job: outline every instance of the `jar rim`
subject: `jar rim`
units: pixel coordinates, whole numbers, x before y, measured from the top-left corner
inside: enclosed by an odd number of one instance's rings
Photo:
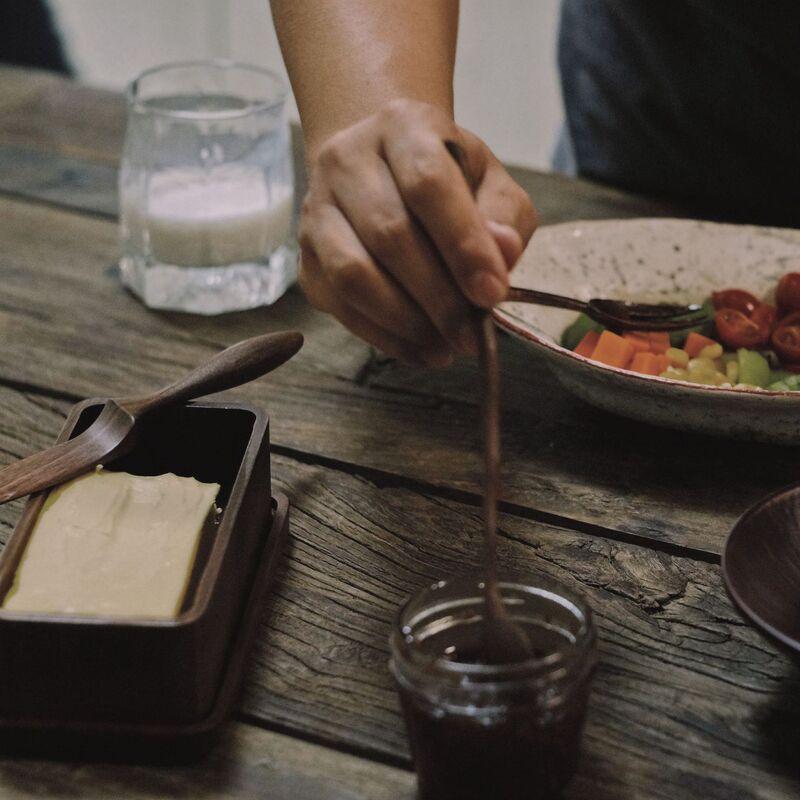
[[[288,87],[282,76],[277,72],[268,68],[230,59],[198,59],[182,61],[168,62],[151,67],[138,74],[126,87],[125,96],[129,109],[144,110],[149,114],[176,119],[207,120],[235,119],[249,116],[256,113],[268,112],[280,109],[285,102],[288,94]],[[206,68],[230,71],[234,70],[263,76],[273,84],[274,96],[261,101],[255,100],[248,100],[246,107],[223,112],[216,111],[212,113],[171,109],[152,106],[143,106],[143,102],[137,95],[143,81],[155,75],[191,68]]]
[[[574,646],[509,664],[490,664],[458,662],[439,656],[433,658],[412,647],[414,639],[408,625],[404,623],[415,603],[419,603],[427,594],[446,588],[472,589],[472,594],[484,591],[483,577],[469,576],[437,581],[409,597],[398,612],[390,640],[393,660],[401,659],[405,666],[415,672],[423,671],[431,677],[438,676],[444,679],[459,679],[482,684],[504,684],[534,681],[538,678],[552,679],[559,672],[584,659],[594,646],[596,638],[591,609],[585,601],[561,583],[550,578],[502,575],[498,582],[501,590],[518,589],[529,595],[543,597],[567,609],[579,623],[574,635]],[[453,607],[471,603],[470,597],[442,601],[441,606]]]

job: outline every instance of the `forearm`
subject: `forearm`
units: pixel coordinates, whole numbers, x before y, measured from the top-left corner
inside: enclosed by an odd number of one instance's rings
[[[458,17],[458,0],[291,0],[271,0],[273,18],[300,112],[308,155],[312,161],[319,146],[332,134],[372,114],[392,99],[402,97],[423,101],[437,106],[449,114],[453,113],[453,79]]]

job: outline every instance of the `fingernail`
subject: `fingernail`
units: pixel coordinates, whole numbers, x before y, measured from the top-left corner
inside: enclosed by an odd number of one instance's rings
[[[468,279],[468,286],[470,298],[481,306],[490,307],[504,299],[507,291],[506,283],[498,277],[490,272],[483,271],[479,271],[472,274]]]
[[[460,352],[465,355],[477,355],[478,351],[478,346],[473,324],[468,321],[461,324],[456,337]]]

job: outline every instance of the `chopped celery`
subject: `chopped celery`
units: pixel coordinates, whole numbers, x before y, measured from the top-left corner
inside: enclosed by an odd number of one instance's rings
[[[780,369],[772,369],[770,376],[770,385],[777,382],[784,382],[787,378],[794,377],[793,373]]]
[[[786,372],[784,377],[776,381],[769,384],[767,388],[772,391],[800,391],[800,374],[795,374]]]
[[[738,381],[741,383],[765,388],[770,382],[770,371],[769,364],[766,358],[756,351],[741,348],[737,351],[739,370]]]
[[[573,351],[578,345],[589,330],[601,332],[605,329],[601,324],[596,322],[586,315],[582,313],[563,332],[561,338],[561,346]]]

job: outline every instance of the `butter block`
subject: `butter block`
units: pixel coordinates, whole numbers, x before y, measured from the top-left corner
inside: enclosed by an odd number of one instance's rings
[[[219,486],[176,475],[140,476],[100,469],[66,483],[51,492],[39,516],[3,606],[7,610],[36,613],[125,617],[171,618],[180,612],[205,522],[214,511]]]

